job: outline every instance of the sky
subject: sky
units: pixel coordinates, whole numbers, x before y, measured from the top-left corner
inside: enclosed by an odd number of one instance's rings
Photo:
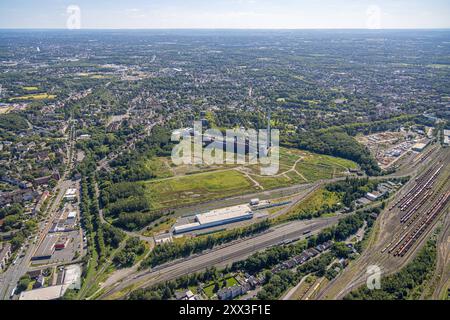
[[[450,28],[450,0],[444,0],[241,0],[68,0],[0,0],[0,28],[39,28],[110,29],[199,28],[288,29],[363,28],[376,29],[418,28]]]

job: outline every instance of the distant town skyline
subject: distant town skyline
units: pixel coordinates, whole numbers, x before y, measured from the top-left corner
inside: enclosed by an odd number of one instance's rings
[[[376,1],[360,0],[326,0],[320,1],[302,0],[212,0],[208,1],[198,0],[160,0],[146,1],[142,0],[112,1],[100,0],[96,1],[80,0],[43,0],[39,1],[23,0],[1,0],[0,5],[0,28],[66,28],[68,19],[73,11],[68,11],[69,6],[80,9],[78,28],[93,29],[142,29],[189,28],[296,29],[362,28],[385,29],[410,28],[450,28],[450,2],[446,0],[431,0],[427,1],[417,0],[380,0]]]

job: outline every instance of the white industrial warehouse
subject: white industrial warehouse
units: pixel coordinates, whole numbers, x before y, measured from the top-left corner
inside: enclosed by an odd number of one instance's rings
[[[210,211],[206,213],[200,214],[195,215],[195,222],[185,224],[174,227],[174,232],[178,234],[212,227],[227,224],[244,220],[253,219],[253,213],[249,205],[239,205]]]

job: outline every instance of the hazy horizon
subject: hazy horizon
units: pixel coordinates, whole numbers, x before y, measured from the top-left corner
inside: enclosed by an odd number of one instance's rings
[[[75,14],[78,20],[76,28],[87,29],[208,29],[280,29],[285,30],[306,29],[450,29],[450,2],[445,0],[417,1],[398,0],[394,1],[384,0],[324,0],[319,2],[303,0],[281,0],[277,1],[263,0],[212,0],[207,2],[199,0],[155,0],[151,1],[139,0],[130,0],[125,2],[100,0],[93,2],[86,0],[43,0],[38,3],[28,0],[5,0],[0,3],[0,29],[67,29],[68,21]]]

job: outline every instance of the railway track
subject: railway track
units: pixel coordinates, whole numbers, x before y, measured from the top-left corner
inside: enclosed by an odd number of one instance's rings
[[[448,172],[449,156],[447,155],[439,160],[435,164],[416,179],[415,184],[408,192],[389,208],[389,211],[396,210],[401,214],[399,221],[401,226],[387,246],[381,250],[381,254],[386,252],[396,257],[403,257],[426,232],[430,228],[440,215],[446,208],[450,201],[449,181]]]

